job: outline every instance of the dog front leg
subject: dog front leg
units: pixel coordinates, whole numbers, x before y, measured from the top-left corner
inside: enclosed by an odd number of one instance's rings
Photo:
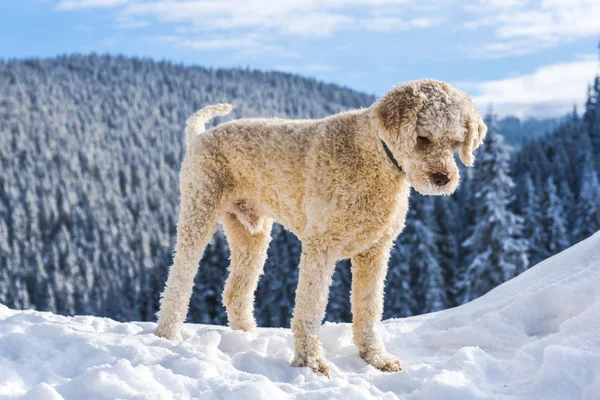
[[[298,288],[296,294],[296,304],[292,324],[292,330],[294,335],[295,355],[292,365],[296,367],[308,367],[317,373],[321,373],[329,378],[330,376],[328,364],[325,358],[321,342],[318,336],[320,326],[325,314],[329,290],[335,265],[336,259],[330,252],[315,250],[310,244],[303,242],[303,249],[300,262]]]
[[[352,291],[351,298],[353,318],[353,337],[361,358],[374,367],[383,371],[394,372],[401,370],[400,361],[386,352],[384,345],[376,329],[376,325],[380,322],[383,311],[383,303],[384,285],[390,251],[393,242],[389,241],[383,245],[378,245],[352,258]]]

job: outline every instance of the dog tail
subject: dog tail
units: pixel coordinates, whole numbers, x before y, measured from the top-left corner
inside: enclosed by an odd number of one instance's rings
[[[222,116],[226,115],[232,111],[234,107],[230,104],[223,103],[221,104],[216,104],[205,107],[199,110],[186,121],[186,146],[188,148],[194,138],[205,131],[205,124],[213,118],[217,116]]]

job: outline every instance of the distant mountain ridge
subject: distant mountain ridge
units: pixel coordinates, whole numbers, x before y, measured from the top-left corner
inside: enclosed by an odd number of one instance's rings
[[[540,119],[531,117],[524,119],[520,119],[514,116],[506,116],[498,120],[498,128],[500,132],[502,132],[506,142],[512,145],[519,146],[526,141],[530,141],[551,133],[555,131],[560,125],[566,121],[567,116]]]
[[[153,319],[173,250],[178,200],[178,174],[184,151],[184,122],[194,111],[209,104],[227,102],[237,105],[231,117],[274,116],[296,118],[319,118],[349,109],[369,106],[375,100],[372,96],[288,73],[233,69],[211,69],[133,58],[93,55],[0,62],[0,187],[0,301],[14,307],[50,310],[64,314],[83,313],[110,316],[123,320]],[[205,269],[200,273],[191,307],[191,319],[200,322],[225,323],[220,298],[229,253],[223,234],[219,232],[205,254]],[[299,244],[292,235],[276,227],[274,242],[283,242],[271,257],[270,265],[295,264],[299,253]],[[294,292],[283,294],[289,300],[280,304],[277,316],[288,313]],[[281,284],[275,274],[273,284]]]

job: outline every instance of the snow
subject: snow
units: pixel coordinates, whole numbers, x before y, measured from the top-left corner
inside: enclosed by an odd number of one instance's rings
[[[404,370],[393,374],[379,372],[362,361],[351,341],[351,325],[326,323],[320,331],[326,354],[331,363],[331,381],[306,369],[292,368],[293,340],[288,329],[259,329],[254,333],[233,332],[227,327],[186,324],[183,332],[184,342],[175,343],[153,336],[155,323],[143,322],[120,323],[109,319],[88,316],[66,317],[36,311],[15,311],[0,305],[0,399],[188,399],[233,398],[237,399],[397,399],[597,399],[600,393],[600,238],[598,234],[541,263],[475,301],[454,309],[410,318],[384,321],[380,328],[388,350],[402,359]]]

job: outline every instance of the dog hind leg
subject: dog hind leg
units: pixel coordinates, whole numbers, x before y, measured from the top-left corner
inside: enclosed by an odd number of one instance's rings
[[[227,280],[223,294],[223,302],[226,308],[230,327],[237,330],[250,331],[256,328],[256,323],[253,316],[254,294],[267,257],[267,251],[271,238],[270,234],[272,225],[272,220],[268,218],[260,218],[260,224],[251,232],[233,213],[228,213],[223,220],[223,225],[231,251],[231,257],[230,274]]]
[[[219,173],[214,173],[209,169],[204,169],[200,172],[202,179],[197,182],[198,168],[193,165],[191,160],[184,161],[180,177],[181,201],[179,217],[177,228],[177,242],[173,265],[170,269],[165,289],[161,296],[161,304],[158,316],[157,336],[173,340],[181,340],[181,328],[186,317],[193,288],[194,278],[198,268],[198,264],[207,245],[216,229],[216,222],[223,207],[225,194],[224,184]]]

